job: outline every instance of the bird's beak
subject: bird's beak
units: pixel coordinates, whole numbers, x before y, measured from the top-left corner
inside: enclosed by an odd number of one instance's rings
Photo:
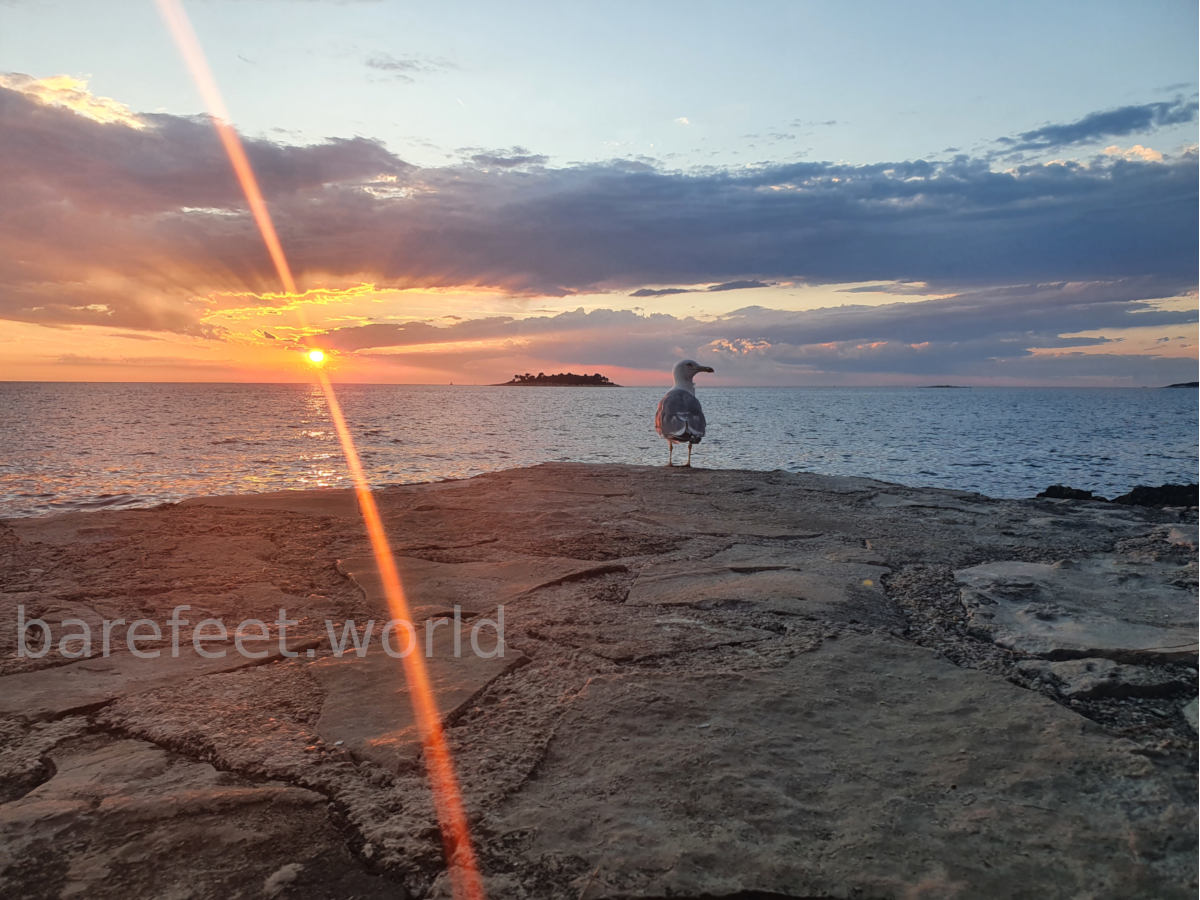
[[[703,366],[698,370],[701,371],[710,373],[714,373],[715,370],[711,367]]]

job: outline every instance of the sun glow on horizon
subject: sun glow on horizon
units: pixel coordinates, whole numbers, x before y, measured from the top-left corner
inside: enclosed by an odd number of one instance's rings
[[[309,362],[316,366],[322,366],[326,360],[326,355],[321,349],[311,349],[306,355]]]

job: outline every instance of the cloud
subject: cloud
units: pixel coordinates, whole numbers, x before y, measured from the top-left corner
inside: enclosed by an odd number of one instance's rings
[[[1140,144],[1136,144],[1128,148],[1123,149],[1116,145],[1111,145],[1105,148],[1103,152],[1106,156],[1118,157],[1128,160],[1140,160],[1150,162],[1161,162],[1164,158],[1162,153]]]
[[[1001,137],[998,141],[1011,151],[1045,150],[1151,131],[1162,127],[1193,122],[1197,117],[1197,106],[1194,100],[1177,99],[1173,101],[1124,106],[1119,108],[1091,113],[1071,123],[1046,125],[1020,134],[1017,138]]]
[[[469,158],[474,165],[484,169],[494,168],[505,169],[512,169],[543,166],[547,163],[549,158],[545,155],[535,154],[523,147],[516,146],[507,150],[485,151],[472,153]]]
[[[395,80],[407,83],[415,82],[417,76],[457,68],[454,64],[447,60],[437,58],[417,56],[396,56],[386,53],[377,53],[364,60],[367,67],[383,73]]]
[[[677,287],[656,289],[642,288],[632,292],[630,296],[640,298],[666,296],[685,293],[718,292],[767,287],[771,287],[771,283],[754,280],[737,280],[711,285],[705,288],[692,287],[688,288]]]
[[[888,282],[839,288],[838,293],[882,293],[892,295],[927,295],[931,293],[930,286],[924,282]]]
[[[678,117],[673,120],[676,124],[684,126],[689,126],[691,123],[688,117]]]
[[[720,292],[736,290],[770,287],[771,283],[755,280],[738,280],[712,285],[707,288],[707,292]]]
[[[88,81],[67,75],[59,75],[38,79],[19,73],[0,73],[0,87],[17,91],[46,105],[66,108],[93,121],[103,123],[119,123],[135,129],[144,128],[144,122],[125,105],[111,98],[95,96],[88,91]]]
[[[631,293],[630,296],[639,298],[664,296],[694,292],[694,289],[684,288],[672,288],[654,289],[642,288]]]
[[[444,167],[418,168],[366,138],[333,139],[307,147],[248,137],[245,144],[300,285],[334,291],[369,282],[382,288],[491,289],[517,296],[562,296],[595,291],[632,292],[635,297],[759,288],[781,281],[842,284],[918,282],[961,297],[1011,284],[1082,283],[1101,296],[1107,284],[1141,284],[1147,276],[1184,288],[1195,282],[1197,174],[1194,154],[1150,164],[1114,155],[1083,164],[1021,165],[1000,173],[982,159],[922,160],[856,165],[811,161],[680,173],[641,159],[555,166],[525,148],[479,152]],[[0,311],[1,318],[55,325],[92,324],[220,338],[205,317],[236,293],[260,295],[278,290],[276,278],[208,118],[151,114],[99,122],[82,102],[72,107],[49,103],[29,90],[0,87]],[[740,319],[723,319],[724,331],[696,333],[694,347],[718,339],[763,340],[764,315],[745,333],[729,331]],[[853,317],[844,311],[776,326],[797,330]],[[1030,317],[1055,307],[1067,294],[1050,291],[1031,304]],[[1014,301],[991,298],[971,314],[980,319]],[[934,322],[903,337],[907,344],[930,340]],[[284,300],[258,297],[244,306],[283,306]],[[909,314],[896,308],[894,327],[903,330]],[[1095,327],[1082,316],[1071,316],[1070,327]],[[797,333],[795,347],[812,343]]]
[[[174,370],[217,372],[229,372],[229,366],[225,363],[182,359],[177,356],[137,356],[105,357],[75,354],[61,354],[56,360],[59,364],[94,367],[134,368],[157,367]]]
[[[771,349],[772,345],[768,340],[750,340],[742,338],[731,340],[721,338],[713,340],[705,348],[715,353],[728,353],[742,355],[753,353],[761,353]]]
[[[210,291],[271,290],[276,288],[228,162],[208,118],[142,114],[132,123],[123,116],[97,116],[95,104],[50,102],[37,81],[10,75],[7,82],[23,84],[22,90],[0,87],[0,183],[4,184],[5,202],[0,208],[0,317],[47,324],[101,324],[213,337],[221,332],[202,323],[203,308],[194,299]],[[356,138],[299,148],[251,138],[243,140],[269,202],[283,196],[297,197],[320,191],[325,184],[353,182],[362,193],[382,177],[399,179],[412,169],[372,141]]]
[[[1195,309],[1163,309],[1154,301],[1177,294],[1179,285],[1161,279],[1145,278],[1091,283],[1031,284],[966,290],[946,298],[872,306],[839,306],[799,312],[751,306],[720,316],[701,318],[605,309],[518,318],[493,316],[437,326],[426,322],[367,324],[331,329],[312,338],[321,345],[346,352],[372,351],[377,354],[463,362],[506,359],[518,354],[541,360],[570,360],[579,365],[665,371],[681,354],[703,360],[723,359],[722,373],[793,381],[818,375],[834,379],[860,372],[881,376],[973,373],[982,377],[1045,377],[1056,369],[1043,359],[1048,353],[1063,373],[1083,376],[1101,370],[1094,357],[1111,358],[1117,354],[1095,352],[1111,338],[1071,336],[1080,331],[1117,331],[1135,326],[1167,326],[1195,323]],[[1138,364],[1150,381],[1176,373],[1184,363],[1194,367],[1195,361],[1163,358]],[[1133,372],[1129,365],[1121,362],[1112,372]]]

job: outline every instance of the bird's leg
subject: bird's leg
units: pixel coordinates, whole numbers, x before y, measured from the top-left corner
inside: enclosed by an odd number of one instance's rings
[[[690,441],[688,444],[688,457],[687,461],[685,465],[690,468],[691,462],[692,449],[693,445]]]
[[[668,466],[671,467],[673,466],[673,451],[674,443],[669,441],[668,440],[669,451]]]

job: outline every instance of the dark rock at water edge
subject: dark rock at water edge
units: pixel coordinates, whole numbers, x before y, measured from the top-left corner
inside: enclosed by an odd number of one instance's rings
[[[1037,498],[1080,500],[1096,500],[1105,501],[1106,498],[1095,495],[1090,491],[1075,488],[1055,483],[1036,495]]]
[[[1197,507],[1200,503],[1200,486],[1193,484],[1165,484],[1156,487],[1140,485],[1134,487],[1130,492],[1115,498],[1111,502],[1127,505],[1159,508],[1170,507]],[[1090,500],[1104,502],[1109,502],[1106,498],[1089,491],[1055,483],[1035,496],[1040,499]]]
[[[1200,486],[1193,484],[1166,484],[1156,487],[1138,485],[1127,494],[1114,498],[1113,502],[1121,504],[1161,508],[1166,507],[1197,507],[1200,494]]]

